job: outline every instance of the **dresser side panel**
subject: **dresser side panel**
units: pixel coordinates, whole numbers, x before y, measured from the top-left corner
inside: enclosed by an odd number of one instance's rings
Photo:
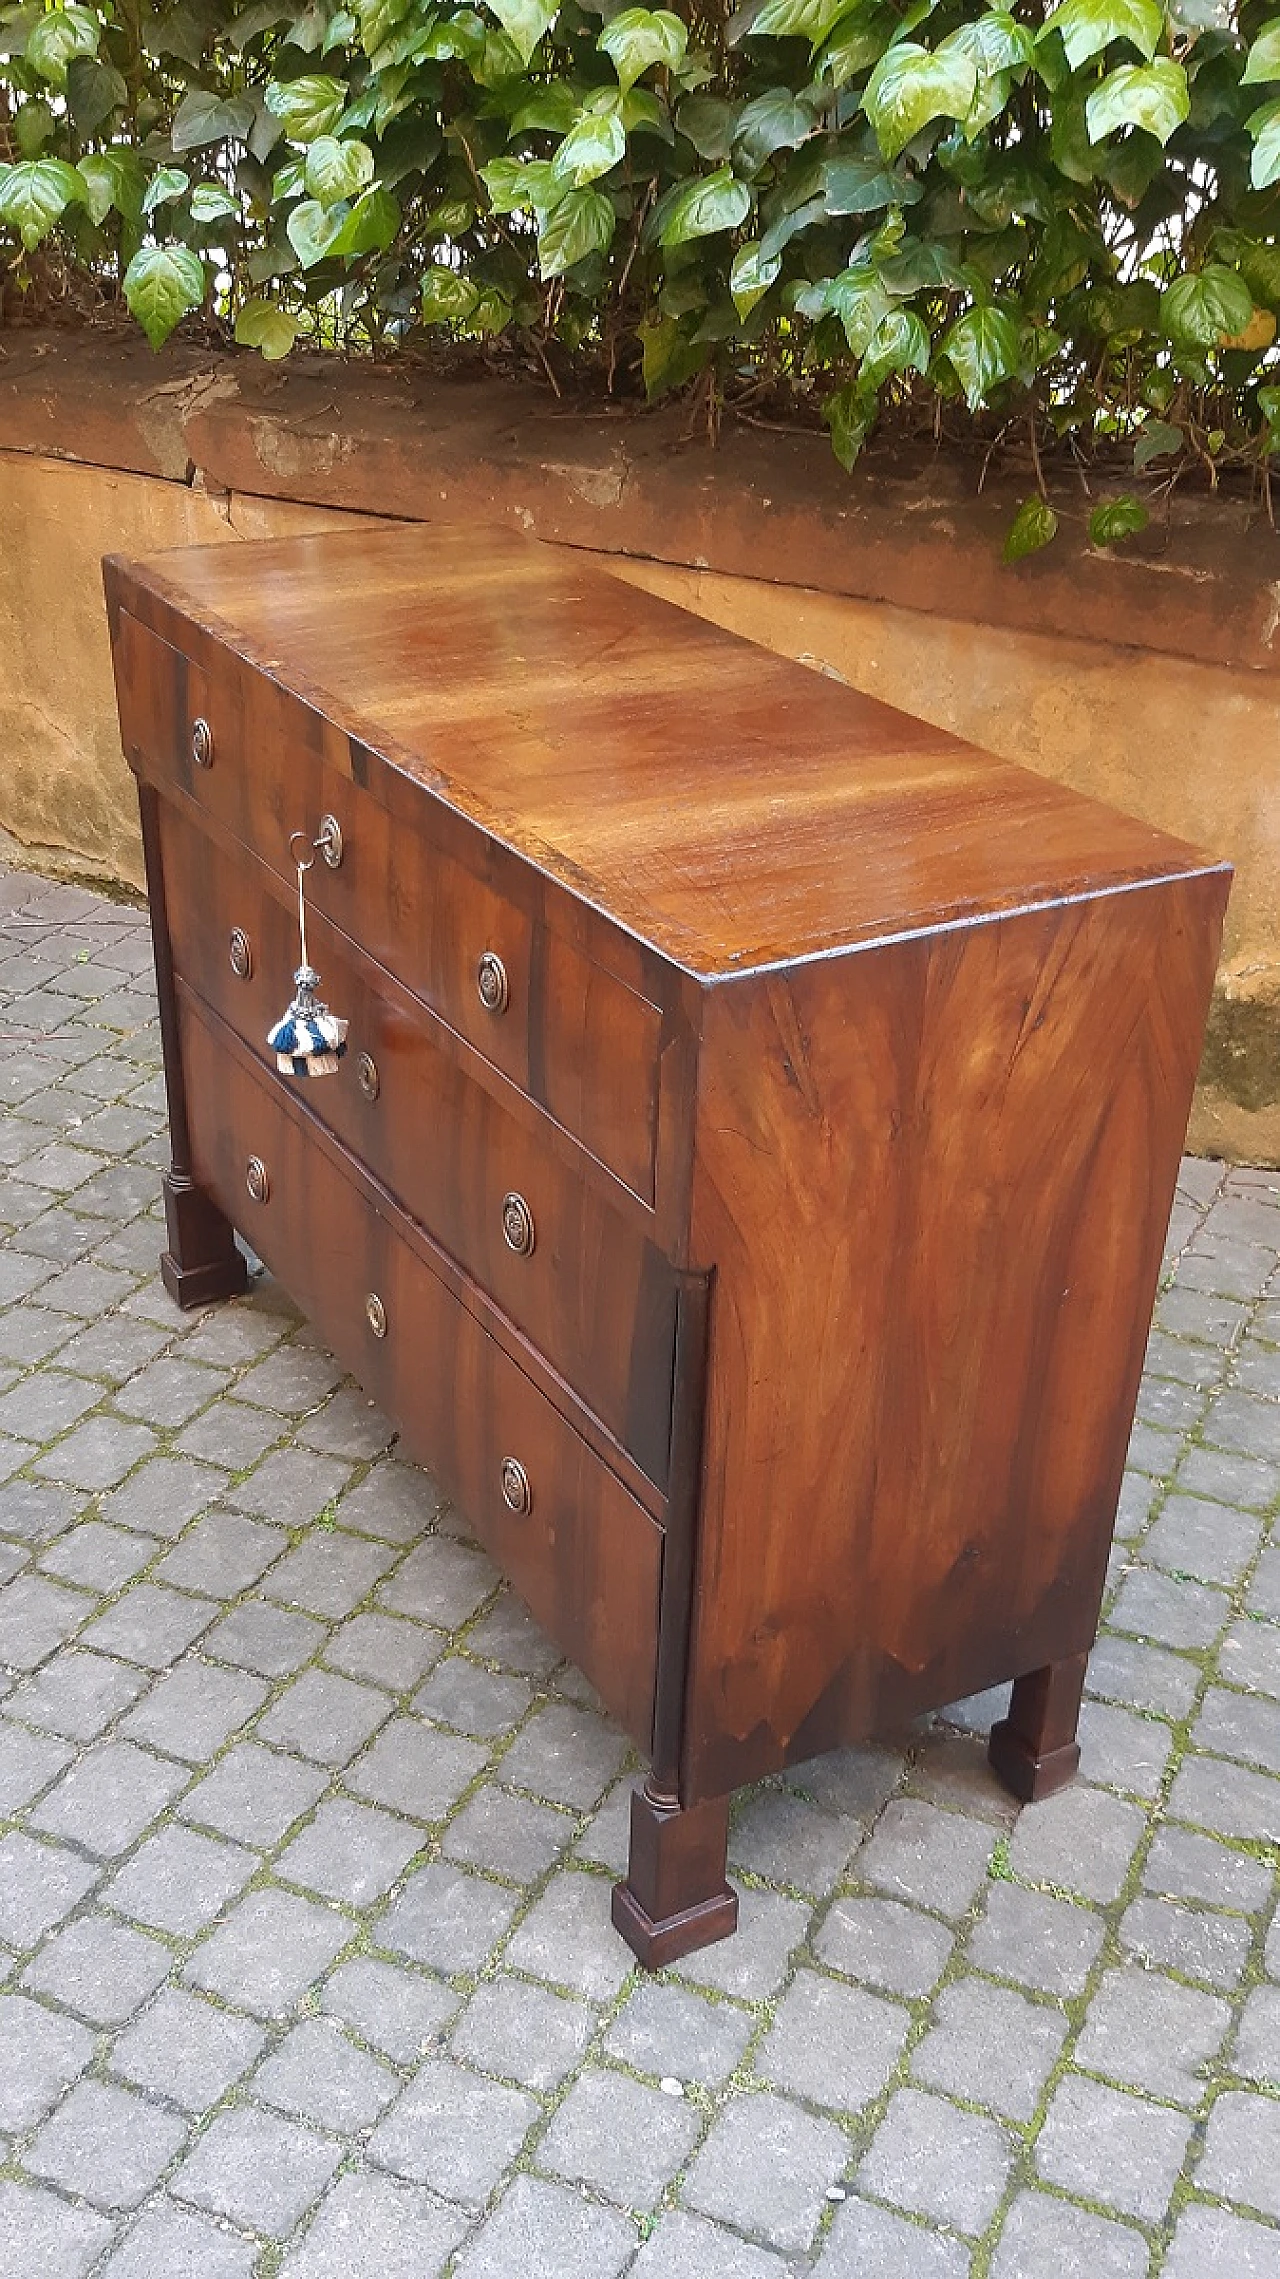
[[[715,1272],[701,1518],[682,1776],[685,1801],[717,1792],[1091,1644],[1220,937],[1229,873],[1219,870],[911,939],[713,990],[705,1000],[690,1260]]]

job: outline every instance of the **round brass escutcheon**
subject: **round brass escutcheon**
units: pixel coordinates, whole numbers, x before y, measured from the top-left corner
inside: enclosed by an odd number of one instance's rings
[[[380,1340],[386,1337],[388,1324],[385,1306],[378,1293],[371,1293],[366,1297],[365,1306],[366,1320],[373,1335]]]
[[[529,1513],[533,1500],[531,1484],[525,1469],[518,1459],[508,1456],[501,1461],[501,1490],[504,1501],[513,1512],[522,1515]]]
[[[380,1077],[376,1062],[368,1052],[361,1052],[356,1063],[356,1072],[359,1089],[366,1100],[373,1102],[378,1098],[380,1090]]]
[[[252,947],[247,933],[241,927],[234,927],[229,937],[229,961],[233,971],[240,979],[247,979],[252,975],[253,959]]]
[[[270,1193],[270,1181],[267,1168],[261,1158],[253,1156],[248,1159],[246,1167],[246,1188],[251,1198],[255,1203],[264,1204],[268,1201]]]
[[[525,1198],[517,1192],[509,1192],[504,1196],[502,1206],[502,1226],[504,1238],[509,1248],[518,1255],[527,1256],[535,1249],[536,1233],[532,1212]]]
[[[341,827],[336,817],[329,812],[321,818],[315,843],[328,867],[335,870],[342,864],[344,852],[344,840]]]
[[[192,724],[190,746],[193,763],[198,767],[207,769],[213,765],[214,749],[213,733],[209,724],[203,717],[194,719]]]
[[[508,1006],[510,993],[507,971],[501,958],[495,951],[487,950],[480,957],[477,967],[477,987],[481,1003],[488,1012],[496,1016],[504,1013]]]

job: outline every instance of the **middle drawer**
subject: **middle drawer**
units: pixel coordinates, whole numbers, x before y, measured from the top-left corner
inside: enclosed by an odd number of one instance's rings
[[[308,911],[309,951],[330,1009],[349,1020],[347,1053],[335,1075],[312,1079],[275,1075],[273,1081],[300,1090],[304,1102],[493,1299],[661,1489],[668,1470],[676,1313],[675,1277],[663,1253],[449,1058],[390,984],[384,991],[341,955],[334,929]],[[160,835],[175,970],[237,1033],[266,1067],[275,1070],[265,1036],[290,997],[298,952],[297,911],[281,903],[276,884],[248,854],[228,855],[162,799]]]

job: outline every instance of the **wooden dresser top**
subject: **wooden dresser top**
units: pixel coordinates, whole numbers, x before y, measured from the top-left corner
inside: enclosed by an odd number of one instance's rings
[[[296,539],[184,549],[125,566],[130,584],[155,598],[154,629],[181,641],[173,610],[305,700],[387,766],[405,773],[677,963],[705,975],[738,972],[992,913],[1219,867],[1179,841],[749,643],[612,577],[585,557],[495,530],[421,524],[345,529]]]

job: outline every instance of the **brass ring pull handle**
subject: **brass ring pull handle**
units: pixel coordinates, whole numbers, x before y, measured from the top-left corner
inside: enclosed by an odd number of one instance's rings
[[[498,1017],[506,1011],[510,997],[509,980],[504,962],[496,952],[487,949],[478,960],[476,975],[477,989],[481,1003],[487,1012]]]
[[[370,1293],[365,1300],[365,1311],[367,1323],[373,1335],[380,1340],[387,1336],[388,1322],[385,1305],[377,1293]]]
[[[502,1206],[502,1227],[504,1239],[510,1249],[519,1256],[529,1256],[535,1248],[536,1232],[533,1216],[529,1205],[523,1196],[516,1192],[510,1192],[504,1196]]]
[[[190,747],[192,760],[195,766],[205,769],[212,767],[214,755],[214,743],[212,730],[207,720],[201,717],[194,720],[191,728]]]
[[[378,1098],[380,1091],[380,1075],[376,1062],[370,1053],[363,1051],[358,1057],[356,1064],[356,1072],[359,1089],[366,1100],[372,1102]]]
[[[251,977],[253,969],[253,956],[251,942],[244,929],[238,926],[232,929],[229,939],[229,961],[232,969],[238,978],[245,980]]]
[[[500,1478],[503,1499],[510,1510],[518,1515],[526,1515],[531,1511],[533,1498],[531,1485],[527,1472],[518,1459],[508,1456],[502,1460]]]
[[[246,1167],[245,1181],[248,1194],[255,1203],[264,1204],[270,1199],[270,1180],[266,1165],[257,1155],[249,1157]]]

